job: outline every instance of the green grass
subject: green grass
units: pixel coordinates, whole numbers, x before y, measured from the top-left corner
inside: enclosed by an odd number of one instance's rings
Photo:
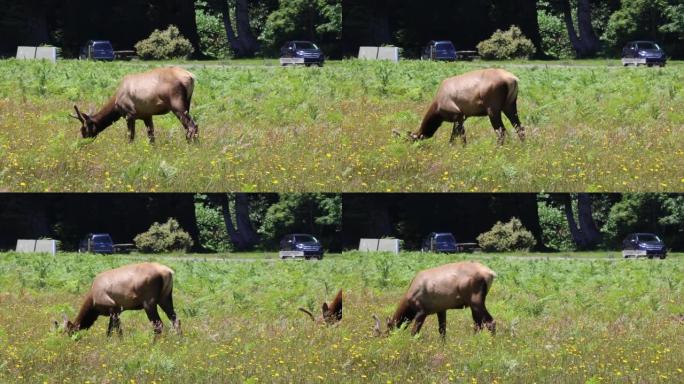
[[[187,145],[179,122],[170,115],[156,118],[157,145],[149,145],[140,122],[136,142],[128,144],[125,123],[121,120],[93,140],[79,140],[79,124],[68,116],[76,103],[85,111],[98,109],[112,94],[122,76],[163,63],[111,63],[64,61],[55,64],[9,60],[0,62],[0,191],[12,191],[322,191],[684,191],[684,88],[684,66],[677,62],[665,68],[623,68],[610,61],[581,61],[565,68],[562,62],[442,63],[407,61],[398,64],[354,61],[335,62],[323,68],[285,68],[253,62],[187,63],[198,78],[192,112],[200,127],[200,144]],[[407,131],[416,129],[442,78],[487,66],[506,67],[520,78],[519,110],[529,138],[523,145],[511,133],[504,147],[496,147],[495,135],[486,118],[471,118],[466,123],[469,146],[447,144],[451,128],[445,123],[434,138],[414,145],[391,137],[391,130]]]
[[[62,253],[56,257],[9,253],[0,256],[0,382],[326,382],[438,382],[680,382],[684,380],[682,322],[676,317],[684,313],[684,259],[677,257],[660,260],[522,259],[491,255],[442,255],[411,253],[399,255],[351,253],[317,262],[200,262],[163,258],[163,262],[175,269],[174,300],[185,333],[182,337],[166,331],[155,344],[143,311],[128,311],[122,316],[123,338],[105,338],[106,319],[101,318],[92,329],[70,337],[50,329],[50,324],[62,311],[73,317],[93,277],[99,271],[130,262],[127,258]],[[469,310],[449,310],[446,341],[440,341],[434,316],[429,317],[420,335],[413,339],[405,329],[383,339],[371,336],[371,314],[389,316],[417,270],[464,258],[481,260],[498,273],[486,303],[498,324],[497,335],[473,334]],[[330,300],[338,288],[345,289],[344,318],[338,327],[315,326],[295,308],[302,305],[316,311],[323,299]]]

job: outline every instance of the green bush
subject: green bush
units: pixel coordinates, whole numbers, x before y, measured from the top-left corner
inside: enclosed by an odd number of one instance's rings
[[[197,30],[200,40],[200,48],[203,54],[211,58],[220,59],[229,59],[232,55],[227,38],[225,28],[221,16],[212,12],[211,8],[207,5],[206,1],[196,1],[196,14],[195,18],[197,26]]]
[[[226,226],[222,214],[219,209],[211,205],[207,200],[205,195],[196,195],[195,211],[199,233],[199,239],[203,248],[209,251],[216,252],[229,252],[233,250],[229,237],[226,230]]]
[[[575,245],[572,238],[565,213],[559,208],[545,202],[538,202],[538,214],[544,243],[548,248],[559,251],[570,251],[575,250]]]
[[[136,236],[134,241],[139,251],[143,253],[157,253],[179,251],[185,252],[192,247],[193,242],[189,234],[182,229],[177,221],[173,218],[169,218],[165,224],[153,223],[149,230]]]
[[[546,2],[540,2],[537,16],[542,48],[545,54],[553,58],[560,59],[566,59],[574,57],[574,51],[570,42],[565,24],[561,16],[552,13],[551,6]]]
[[[477,238],[478,243],[483,250],[489,252],[522,251],[528,251],[537,244],[531,232],[524,227],[519,219],[513,217],[509,222],[505,224],[498,222],[494,225],[490,231],[480,234]]]
[[[162,31],[158,30],[154,30],[148,38],[137,43],[135,47],[138,56],[144,60],[157,60],[180,59],[187,59],[194,51],[194,49],[189,41],[181,35],[177,27],[171,24],[166,30]]]
[[[521,30],[516,26],[512,26],[505,32],[497,29],[490,38],[479,43],[477,47],[480,55],[483,59],[492,60],[519,59],[527,59],[535,53],[535,48],[532,42],[522,34]]]

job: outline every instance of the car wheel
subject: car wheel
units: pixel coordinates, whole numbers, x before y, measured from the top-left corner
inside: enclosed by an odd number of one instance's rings
[[[647,255],[648,259],[653,259],[654,256],[651,254],[649,254]]]
[[[661,260],[666,258],[666,254],[663,254],[658,257],[661,259]]]
[[[323,256],[323,254],[319,254],[317,257],[318,260],[322,260]]]
[[[306,255],[305,256],[305,260],[309,260],[312,258],[310,256]]]

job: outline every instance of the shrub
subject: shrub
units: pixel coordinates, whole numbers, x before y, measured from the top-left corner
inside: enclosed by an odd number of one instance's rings
[[[556,59],[565,59],[574,57],[574,51],[570,42],[565,24],[561,17],[552,13],[548,2],[539,2],[538,18],[539,30],[541,38],[541,45],[545,54]]]
[[[194,49],[189,41],[181,35],[177,27],[171,24],[166,30],[162,31],[158,30],[154,30],[148,38],[137,43],[135,47],[138,55],[141,59],[148,60],[184,59],[189,57],[194,51]]]
[[[200,48],[203,54],[209,57],[217,59],[228,59],[232,56],[223,23],[220,16],[212,12],[206,1],[196,1],[196,18],[197,30],[200,41]]]
[[[490,231],[480,234],[477,239],[481,248],[486,251],[504,252],[505,251],[530,251],[528,250],[537,244],[531,232],[524,228],[519,219],[513,217],[509,222],[505,224],[498,222],[494,225]]]
[[[575,250],[575,245],[573,241],[565,214],[561,209],[556,207],[551,204],[542,201],[538,203],[538,213],[544,244],[549,248],[559,251],[570,251]]]
[[[155,253],[179,251],[186,251],[192,247],[193,242],[189,234],[182,229],[177,221],[173,218],[169,218],[165,224],[153,223],[149,230],[136,236],[134,241],[139,251],[145,253]]]
[[[199,233],[199,239],[203,248],[209,251],[216,252],[228,252],[232,251],[232,244],[228,236],[224,220],[222,214],[219,209],[211,205],[207,200],[205,195],[196,195],[195,211]]]
[[[480,42],[477,46],[480,56],[484,59],[494,60],[515,59],[528,59],[531,55],[535,53],[535,48],[532,42],[522,34],[521,30],[516,26],[512,26],[505,32],[497,29],[491,37],[487,40]]]

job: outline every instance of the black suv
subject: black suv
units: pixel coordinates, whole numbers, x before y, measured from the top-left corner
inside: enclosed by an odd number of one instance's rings
[[[306,259],[313,257],[322,260],[324,252],[321,244],[314,236],[307,234],[288,234],[281,239],[280,246],[280,250],[286,252],[300,253],[300,257],[302,256]]]
[[[316,65],[323,66],[325,60],[323,52],[317,45],[312,42],[306,41],[289,41],[281,48],[280,63],[282,66],[289,65],[303,64],[307,66]]]
[[[666,62],[666,54],[657,43],[650,41],[634,41],[626,44],[622,51],[622,63],[624,66],[631,65],[637,66],[641,64],[649,66],[657,65],[661,67],[665,66]]]
[[[645,255],[649,258],[656,256],[663,260],[667,254],[666,244],[656,235],[651,233],[634,233],[629,235],[624,239],[622,244],[623,254],[627,257],[631,254],[636,256],[639,253]]]

